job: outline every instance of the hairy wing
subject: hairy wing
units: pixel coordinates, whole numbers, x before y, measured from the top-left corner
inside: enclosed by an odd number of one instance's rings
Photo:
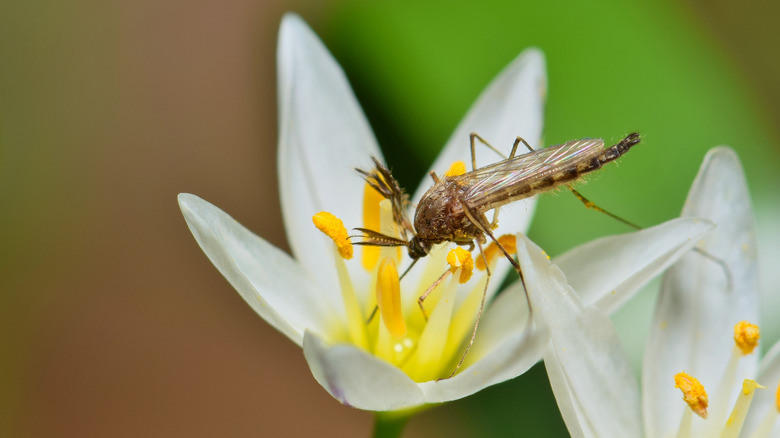
[[[525,184],[529,184],[581,162],[589,160],[601,154],[604,149],[604,141],[600,139],[582,139],[567,142],[561,145],[552,146],[506,160],[451,178],[452,181],[464,188],[464,199],[474,208],[495,203],[508,196],[520,186]]]

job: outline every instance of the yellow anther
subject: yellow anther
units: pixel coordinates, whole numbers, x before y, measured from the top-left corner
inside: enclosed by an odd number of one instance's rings
[[[693,412],[703,418],[707,418],[708,396],[702,384],[695,378],[682,371],[674,376],[675,383],[675,387],[681,389],[683,395],[683,399],[689,406]]]
[[[400,282],[395,262],[392,258],[386,257],[380,261],[377,275],[376,290],[377,305],[378,305],[382,320],[389,333],[396,338],[402,338],[406,333],[406,325],[402,313],[400,297]]]
[[[458,269],[461,269],[459,280],[461,284],[466,283],[471,278],[474,266],[474,262],[470,252],[462,248],[458,247],[449,252],[447,256],[447,261],[450,265],[453,273]]]
[[[516,235],[503,235],[498,238],[498,241],[510,255],[517,252],[516,245]],[[495,243],[491,243],[484,251],[485,257],[488,261],[488,263],[492,263],[493,260],[502,253]],[[484,260],[481,256],[476,259],[476,268],[480,270],[485,270],[485,264]]]
[[[445,176],[456,176],[466,173],[466,168],[464,161],[455,161],[445,173]]]
[[[758,343],[760,336],[760,332],[759,327],[746,321],[741,321],[734,326],[734,339],[738,348],[742,351],[743,355],[747,355],[753,352]]]
[[[333,240],[337,247],[339,254],[345,259],[351,259],[353,255],[353,247],[351,243],[348,239],[347,231],[341,220],[331,213],[323,211],[314,215],[312,219],[317,228]]]

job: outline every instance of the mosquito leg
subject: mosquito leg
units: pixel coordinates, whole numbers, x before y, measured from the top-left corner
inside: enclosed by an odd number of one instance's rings
[[[486,257],[483,250],[482,245],[478,240],[477,243],[480,253],[480,257],[482,257],[486,267],[486,273],[487,273],[485,285],[483,291],[479,309],[471,336],[466,348],[457,364],[451,374],[447,378],[453,377],[463,363],[467,355],[474,343],[486,300],[487,291],[491,276]]]
[[[525,145],[529,152],[533,152],[535,151],[523,138],[518,136],[513,145],[509,158],[513,158],[515,155],[517,148],[521,142]]]
[[[574,195],[584,204],[586,208],[594,210],[602,213],[626,225],[638,230],[643,228],[610,212],[600,207],[585,197],[579,192],[571,186],[567,186]]]
[[[479,140],[483,144],[498,154],[502,159],[506,159],[506,156],[501,152],[490,144],[475,132],[470,133],[471,156],[472,162],[472,170],[475,170],[477,168],[476,163],[476,156],[475,139]]]
[[[612,213],[600,207],[586,198],[579,192],[571,186],[568,186],[572,193],[584,204],[586,208],[592,209],[602,213],[618,221],[635,229],[640,230],[643,228]],[[692,250],[704,257],[717,264],[722,268],[727,281],[728,290],[733,290],[733,282],[732,275],[725,261],[699,248],[695,247]]]
[[[492,222],[491,220],[490,227],[491,229],[495,229],[497,227],[498,223],[498,217],[500,209],[500,207],[496,207],[494,210],[493,217]]]
[[[518,136],[513,145],[512,149],[508,158],[476,133],[472,132],[470,135],[471,155],[472,163],[472,170],[477,169],[476,160],[476,154],[475,139],[477,139],[486,146],[490,148],[505,160],[513,158],[515,156],[518,146],[522,142],[531,153],[535,150],[522,138]],[[497,225],[500,208],[495,208],[493,215],[493,219],[491,223],[491,228],[495,228]]]
[[[408,232],[414,235],[414,230],[406,214],[409,202],[408,197],[393,176],[389,169],[380,162],[375,157],[371,157],[374,163],[374,171],[367,171],[360,169],[354,169],[360,174],[364,181],[385,198],[391,201],[394,222],[400,226],[403,237],[406,239],[406,233]]]
[[[490,230],[485,230],[485,232],[503,253],[505,256],[511,263],[515,269],[519,277],[520,282],[523,288],[524,295],[529,312],[525,325],[524,333],[523,337],[526,338],[530,335],[533,327],[533,308],[527,288],[524,275],[518,262],[506,250],[498,241]],[[485,260],[485,265],[487,268],[487,260]]]
[[[506,250],[495,237],[490,229],[483,223],[477,219],[478,215],[463,201],[459,199],[464,212],[472,223],[473,223],[495,243],[512,265],[519,277],[524,289],[526,287],[523,273],[519,264]],[[531,308],[531,301],[526,291],[526,300],[530,310]],[[487,268],[487,259],[485,264]]]
[[[462,199],[458,199],[465,213],[469,219],[474,224],[494,242],[501,250],[517,272],[524,290],[526,300],[529,310],[529,316],[526,325],[526,336],[530,331],[533,320],[532,316],[533,311],[530,299],[526,287],[524,278],[521,267],[518,263],[506,250],[498,241],[490,230],[486,226],[483,222],[478,219],[478,214],[471,209]],[[490,279],[492,275],[488,266],[489,265],[480,241],[476,240],[482,258],[485,263],[487,276],[479,311],[477,315],[473,332],[465,351],[461,357],[455,368],[448,378],[452,377],[464,362],[465,358],[474,342],[486,299],[487,291]]]
[[[452,272],[448,269],[418,298],[418,304],[421,310],[424,317],[425,321],[428,321],[428,316],[427,312],[424,307],[424,301],[427,297],[447,276]]]

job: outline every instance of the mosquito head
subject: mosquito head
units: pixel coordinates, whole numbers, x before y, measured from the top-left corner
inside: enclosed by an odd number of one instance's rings
[[[414,260],[427,256],[431,248],[431,244],[425,241],[420,240],[416,235],[407,244],[408,251],[408,255]]]

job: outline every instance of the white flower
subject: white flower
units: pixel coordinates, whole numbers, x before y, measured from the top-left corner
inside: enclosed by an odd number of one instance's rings
[[[730,148],[720,147],[709,152],[687,198],[682,216],[708,218],[718,226],[697,244],[704,252],[686,254],[665,274],[644,359],[641,394],[611,323],[603,311],[595,306],[583,306],[561,275],[548,289],[569,305],[554,308],[564,327],[557,331],[551,328],[551,344],[544,357],[553,390],[570,433],[576,437],[625,437],[726,436],[759,437],[778,436],[780,425],[770,432],[777,414],[776,392],[780,376],[780,343],[776,344],[758,369],[757,351],[745,353],[735,346],[735,329],[745,330],[741,321],[758,322],[758,301],[755,239],[749,195],[742,170],[735,153]],[[698,388],[694,382],[684,393],[692,400],[690,408],[681,399],[680,389],[675,388],[676,379],[681,379],[679,386],[684,387],[693,381],[682,373],[695,377],[705,388]],[[529,258],[550,271],[557,270],[532,250]],[[768,387],[758,390],[748,378]],[[694,409],[706,419],[691,415]],[[539,308],[539,314],[553,309]]]
[[[406,254],[394,249],[381,249],[382,262],[363,259],[373,249],[357,248],[356,258],[345,260],[337,252],[333,241],[312,226],[312,216],[324,210],[334,214],[348,227],[365,227],[365,221],[378,220],[381,231],[394,228],[385,202],[379,205],[353,168],[371,169],[371,155],[381,160],[380,150],[340,67],[308,27],[295,15],[286,15],[281,25],[278,58],[280,127],[279,160],[281,203],[293,258],[251,233],[223,212],[194,195],[180,194],[179,203],[189,228],[212,262],[261,317],[302,347],[314,377],[340,402],[359,408],[378,411],[397,410],[460,398],[523,373],[539,359],[548,339],[544,321],[536,321],[532,333],[526,333],[528,313],[522,289],[508,290],[490,302],[510,264],[498,259],[492,265],[495,276],[487,292],[489,302],[481,320],[477,340],[455,376],[446,380],[462,355],[473,328],[486,278],[482,272],[463,285],[449,279],[424,303],[431,317],[426,321],[416,299],[444,272],[447,246],[436,248],[403,279],[394,321],[405,325],[404,330],[389,328],[383,313],[367,322],[376,302],[377,282],[382,293],[397,289],[397,267],[406,267],[410,262]],[[688,219],[673,221],[645,231],[594,241],[560,259],[592,300],[616,306],[708,231],[712,224]],[[510,145],[519,133],[534,144],[539,144],[546,87],[543,55],[533,48],[520,55],[485,90],[453,134],[433,167],[440,175],[455,161],[469,162],[468,134],[474,130],[496,145]],[[502,210],[497,235],[526,231],[534,203],[530,199]],[[497,160],[490,152],[478,153],[478,166]],[[429,183],[424,183],[412,198],[418,200]],[[534,267],[523,268],[526,275],[534,276]]]

